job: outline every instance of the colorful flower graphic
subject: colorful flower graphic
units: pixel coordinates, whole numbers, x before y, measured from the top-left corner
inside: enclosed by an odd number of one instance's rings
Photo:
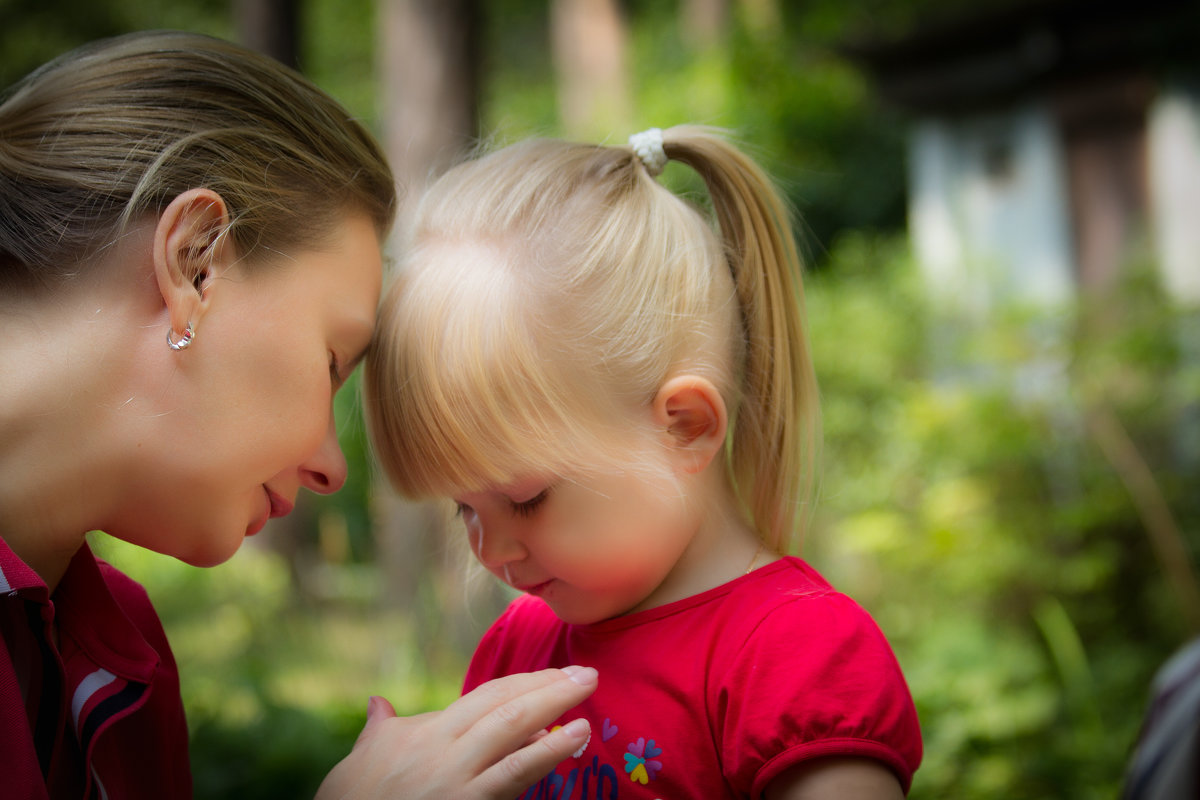
[[[654,759],[663,753],[663,749],[655,747],[655,741],[652,739],[647,742],[642,736],[636,742],[628,744],[627,752],[624,756],[625,764],[625,769],[631,780],[644,785],[655,779],[663,767],[662,762]]]

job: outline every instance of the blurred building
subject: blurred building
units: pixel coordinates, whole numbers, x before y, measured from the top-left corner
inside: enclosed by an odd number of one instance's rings
[[[1164,288],[1184,305],[1200,305],[1200,3],[1190,0],[1029,0],[976,7],[953,19],[918,26],[902,39],[853,44],[845,50],[869,74],[883,99],[909,112],[909,222],[915,253],[935,290],[981,311],[1001,298],[1052,307],[1082,291],[1108,287],[1127,263],[1152,259],[1160,267]]]

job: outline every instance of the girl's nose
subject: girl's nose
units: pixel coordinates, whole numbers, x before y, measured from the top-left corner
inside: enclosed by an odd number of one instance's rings
[[[472,513],[472,519],[466,520],[470,542],[477,558],[488,570],[500,570],[507,564],[524,559],[527,555],[527,551],[519,539],[511,534],[502,523],[485,527],[481,518]]]
[[[331,412],[326,434],[319,448],[300,468],[302,486],[321,494],[331,494],[341,489],[347,478],[347,464],[339,443],[334,419]]]

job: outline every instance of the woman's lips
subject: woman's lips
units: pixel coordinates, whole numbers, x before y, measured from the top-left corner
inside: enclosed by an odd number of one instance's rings
[[[269,516],[273,518],[285,516],[290,513],[294,507],[294,503],[280,496],[268,488],[266,491],[270,502],[270,512]]]
[[[294,503],[282,497],[264,486],[269,505],[266,515],[254,521],[247,529],[245,536],[252,536],[260,532],[269,519],[285,516],[293,510]]]

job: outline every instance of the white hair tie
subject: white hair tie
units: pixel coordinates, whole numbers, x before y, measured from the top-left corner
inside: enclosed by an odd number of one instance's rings
[[[658,128],[651,128],[642,132],[633,134],[629,138],[629,145],[644,164],[652,177],[657,177],[662,171],[668,160],[664,149],[662,131]]]

